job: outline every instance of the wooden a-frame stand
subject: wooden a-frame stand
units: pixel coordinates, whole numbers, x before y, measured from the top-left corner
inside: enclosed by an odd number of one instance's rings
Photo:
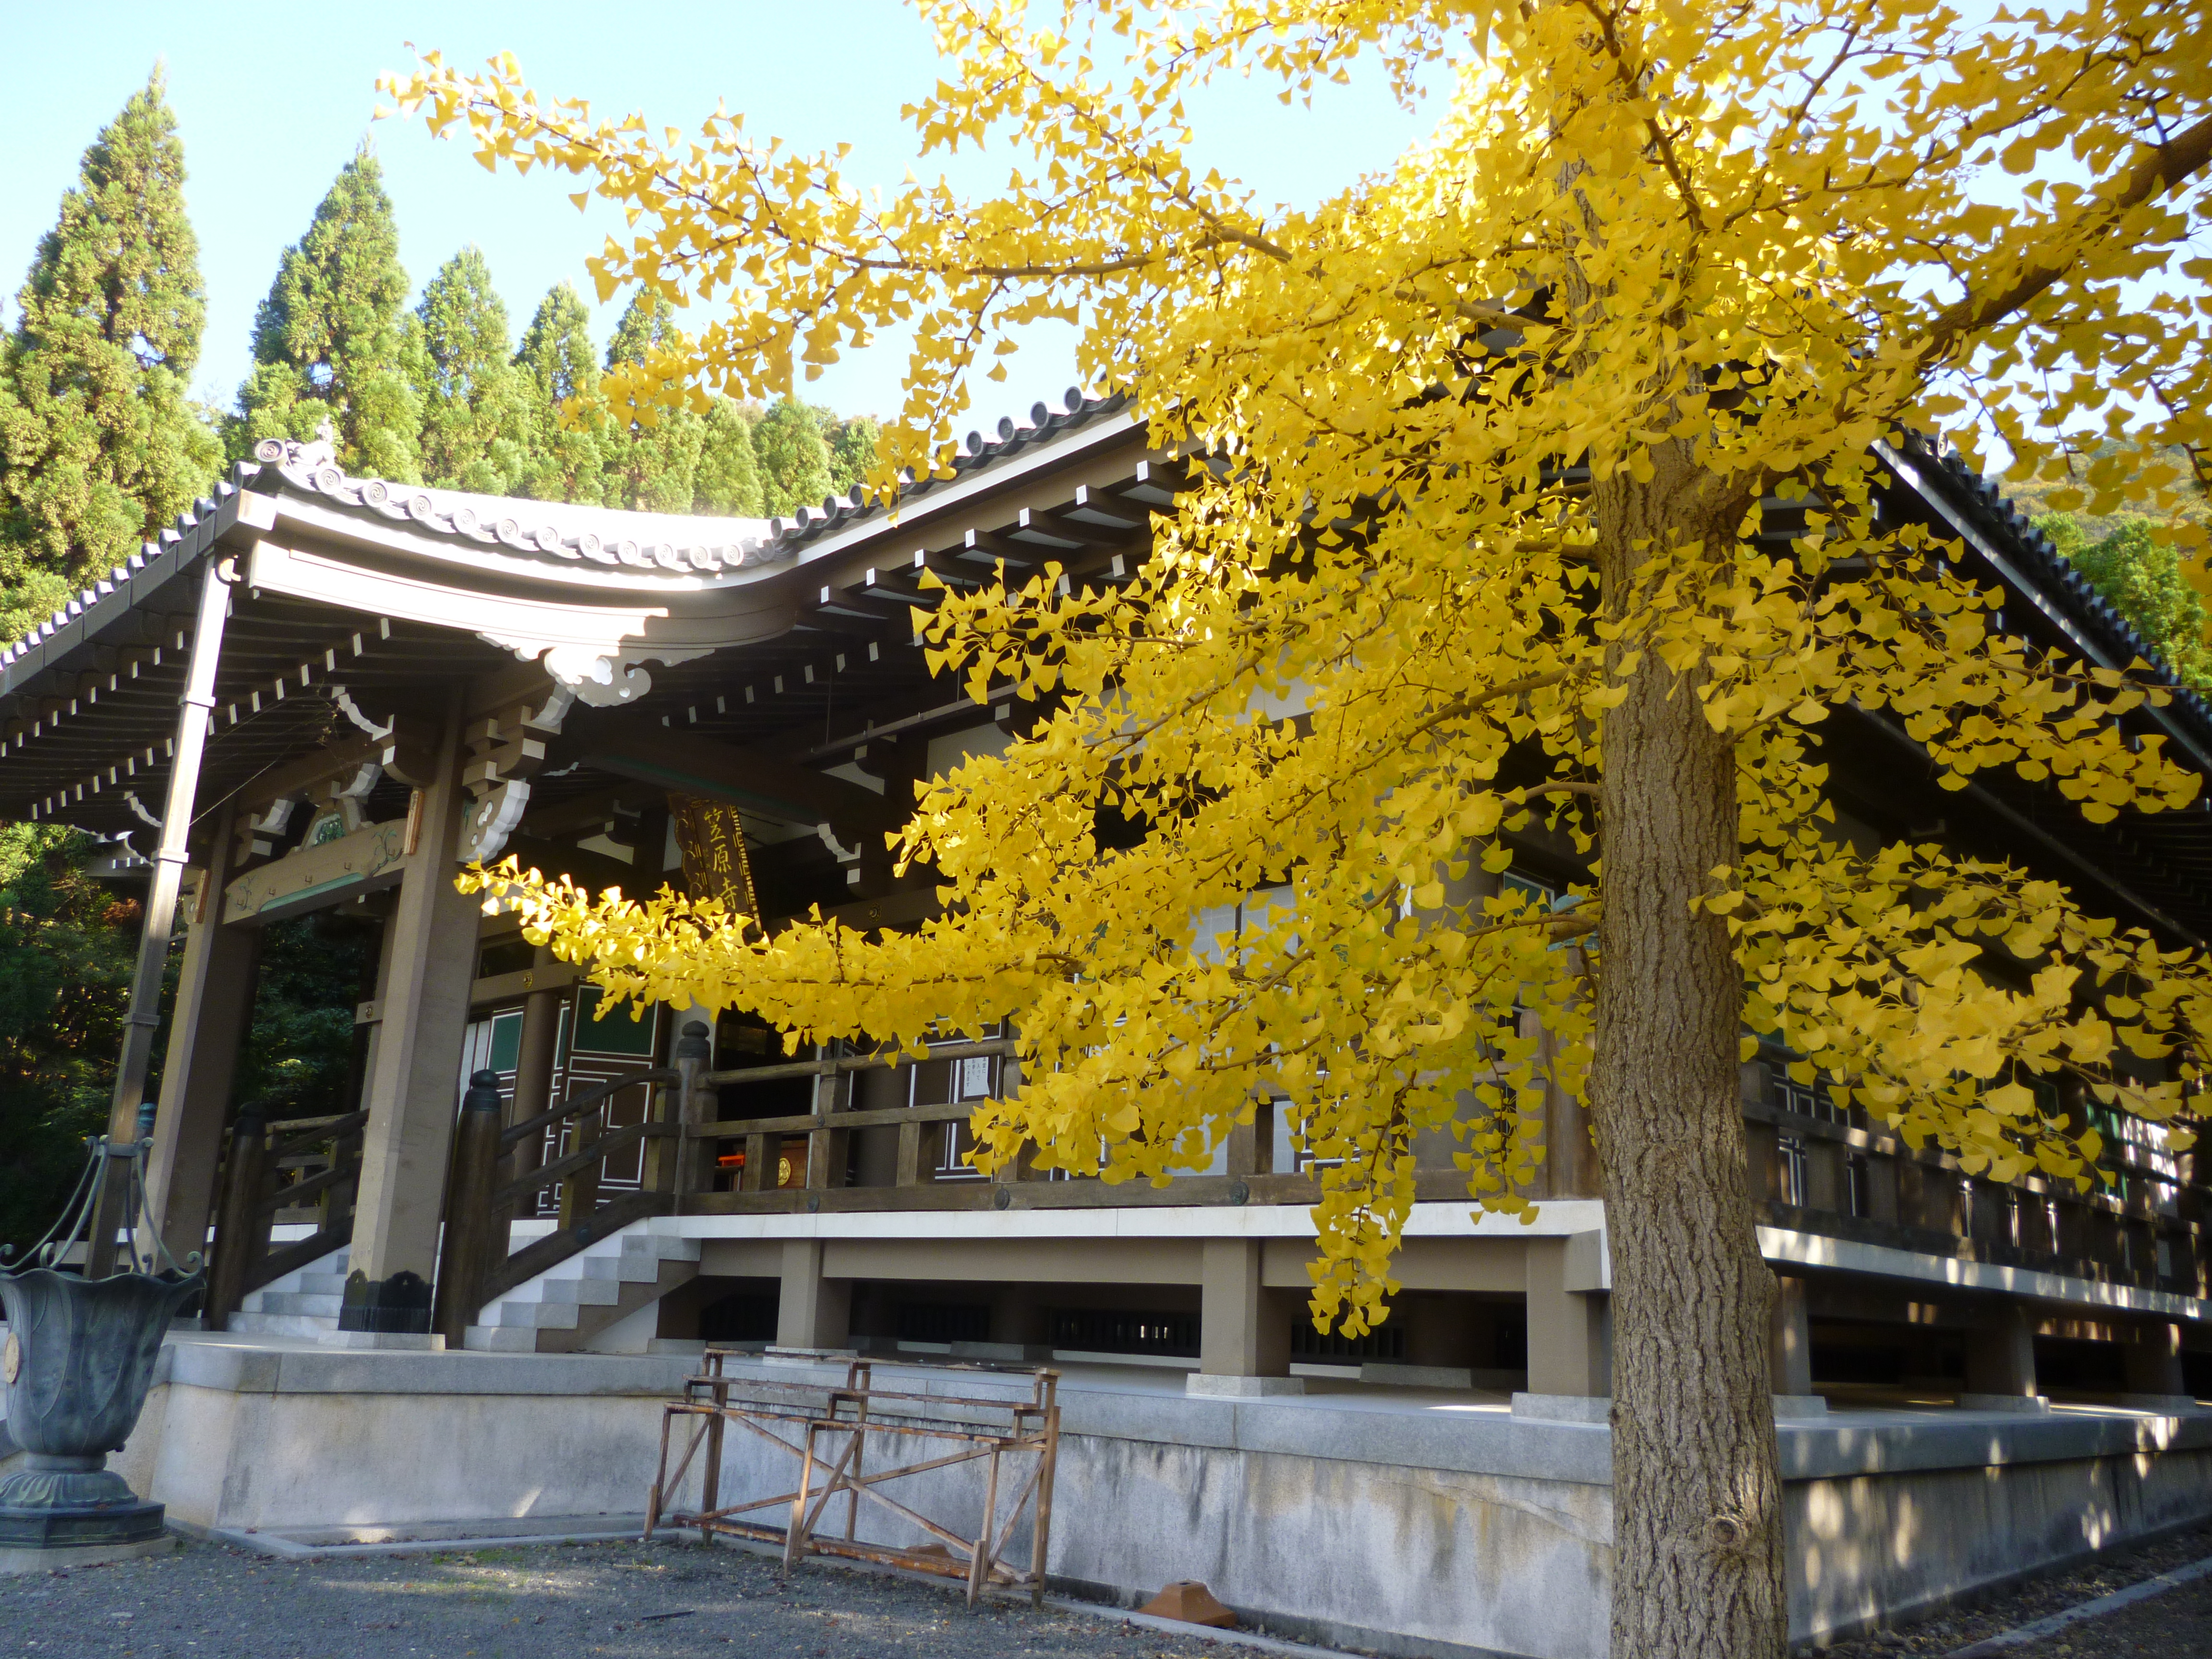
[[[974,1605],[986,1583],[1029,1587],[1033,1602],[1041,1605],[1045,1584],[1058,1433],[1057,1372],[1044,1369],[948,1364],[918,1369],[991,1373],[1030,1380],[1030,1397],[1024,1401],[872,1389],[869,1360],[851,1363],[842,1388],[732,1375],[725,1366],[732,1351],[708,1350],[704,1371],[686,1380],[684,1398],[665,1406],[659,1470],[649,1496],[644,1535],[649,1540],[658,1528],[697,1528],[704,1543],[717,1533],[781,1545],[786,1571],[811,1552],[862,1559],[966,1580],[968,1604]],[[988,1459],[981,1528],[967,1538],[880,1490],[883,1485],[932,1471]],[[795,1456],[800,1468],[795,1490],[724,1506],[718,1499],[726,1426],[733,1423]],[[938,1541],[910,1549],[861,1541],[856,1534],[862,1498],[896,1515]],[[956,1443],[957,1451],[867,1472],[863,1464],[872,1435]],[[1026,1571],[1004,1561],[1003,1553],[1032,1499],[1035,1504],[1030,1559]],[[1004,1462],[1030,1455],[1035,1459],[1000,1525],[999,1510]],[[703,1449],[698,1509],[682,1512],[673,1504],[696,1456]],[[820,1521],[833,1497],[848,1496],[842,1537],[821,1534]],[[735,1517],[788,1504],[789,1522],[781,1528]],[[679,1419],[689,1419],[672,1469],[671,1455]]]

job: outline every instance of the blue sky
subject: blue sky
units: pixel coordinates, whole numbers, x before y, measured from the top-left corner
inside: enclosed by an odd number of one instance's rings
[[[196,392],[228,408],[248,366],[251,320],[285,246],[300,238],[334,174],[372,124],[377,74],[410,66],[409,40],[468,64],[508,49],[543,94],[588,97],[603,113],[641,109],[655,125],[692,125],[721,98],[747,114],[748,129],[814,149],[843,140],[855,146],[848,177],[896,183],[915,158],[897,109],[931,86],[939,69],[926,28],[896,0],[599,5],[561,3],[289,8],[195,3],[43,5],[15,0],[0,24],[0,46],[15,67],[0,118],[0,292],[11,323],[15,292],[88,143],[161,58],[186,149],[189,208],[199,236],[210,312]],[[566,277],[592,299],[582,262],[621,222],[604,204],[580,216],[566,200],[568,179],[488,174],[461,144],[430,141],[418,123],[380,122],[373,135],[399,220],[403,259],[417,288],[464,243],[483,246],[517,332],[547,288]],[[1286,110],[1261,89],[1233,87],[1197,110],[1201,156],[1273,201],[1312,202],[1392,159],[1431,118],[1399,111],[1376,78],[1332,92],[1312,110]],[[1066,339],[1043,337],[1026,347],[1004,386],[980,386],[978,413],[988,420],[1058,395],[1073,372]],[[895,410],[900,368],[896,350],[875,350],[838,365],[801,394],[847,412]],[[603,343],[622,301],[599,309],[594,331]],[[1011,159],[1001,155],[968,179],[995,179]]]

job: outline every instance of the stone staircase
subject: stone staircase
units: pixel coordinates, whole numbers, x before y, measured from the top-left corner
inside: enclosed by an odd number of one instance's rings
[[[342,1247],[325,1256],[285,1274],[246,1295],[226,1327],[231,1332],[315,1339],[336,1332],[348,1270],[349,1247]]]
[[[465,1333],[465,1347],[481,1352],[565,1352],[586,1350],[596,1335],[697,1276],[699,1243],[657,1232],[650,1217],[592,1243],[499,1297]]]

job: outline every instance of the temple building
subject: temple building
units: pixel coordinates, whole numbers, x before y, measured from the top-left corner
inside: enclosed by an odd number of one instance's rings
[[[1189,1576],[1283,1632],[1402,1652],[1601,1653],[1608,1272],[1601,1177],[1577,1108],[1555,1102],[1536,1224],[1473,1215],[1447,1144],[1422,1173],[1392,1318],[1357,1340],[1316,1332],[1305,1314],[1315,1182],[1287,1113],[1264,1111],[1201,1171],[1154,1189],[968,1164],[972,1103],[1021,1086],[1012,1036],[976,1033],[905,1066],[838,1046],[787,1054],[780,1034],[743,1015],[619,1008],[453,883],[464,863],[507,856],[592,886],[748,897],[769,925],[816,906],[859,928],[900,928],[933,913],[934,884],[895,875],[884,844],[922,780],[1006,744],[1036,712],[1001,686],[981,703],[929,671],[912,619],[939,591],[1060,562],[1074,580],[1110,584],[1139,565],[1184,472],[1119,401],[1069,398],[969,441],[954,477],[913,486],[896,516],[840,499],[775,521],[687,518],[467,495],[346,476],[324,446],[270,443],[172,530],[0,658],[0,817],[68,823],[108,838],[147,887],[149,926],[117,1097],[118,1121],[143,1121],[172,913],[181,959],[149,1124],[151,1206],[170,1250],[210,1253],[202,1328],[179,1334],[133,1466],[180,1520],[214,1530],[383,1525],[631,1510],[651,1471],[624,1401],[668,1392],[702,1341],[800,1364],[812,1353],[1053,1362],[1069,1379],[1070,1480],[1101,1505],[1164,1504],[1173,1521],[1119,1522],[1110,1546],[1060,1522],[1054,1572],[1117,1595]],[[2106,1122],[2117,1188],[1983,1181],[1789,1077],[1786,1054],[1765,1052],[1742,1072],[1762,1248],[1782,1283],[1773,1340],[1801,1635],[1843,1629],[2212,1507],[2205,1185],[2151,1125]],[[2198,809],[2090,825],[2053,791],[1990,775],[1953,793],[1887,714],[1843,709],[1824,729],[1838,814],[1871,830],[2015,860],[2172,947],[2212,937],[2212,814]],[[1957,540],[1966,574],[2004,592],[2007,630],[2095,664],[2124,667],[2146,647],[1989,483],[1930,447],[1896,450],[1884,511]],[[347,1094],[277,1120],[235,1089],[265,930],[317,910],[352,918],[368,945]],[[2126,720],[2212,777],[2212,709],[2186,693]],[[1570,849],[1532,834],[1505,879],[1542,890],[1575,878]],[[1326,1585],[1290,1564],[1350,1537],[1389,1557]],[[1994,1538],[1890,1547],[1907,1505],[1932,1539],[1943,1516],[1980,1515]],[[396,1445],[453,1446],[468,1479],[412,1468]],[[605,1446],[580,1450],[574,1425],[594,1401]]]

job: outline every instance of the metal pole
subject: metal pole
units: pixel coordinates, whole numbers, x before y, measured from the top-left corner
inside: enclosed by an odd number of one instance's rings
[[[128,1156],[138,1139],[137,1117],[144,1096],[159,1015],[159,1004],[214,696],[215,683],[236,568],[231,560],[207,561],[187,665],[161,823],[150,881],[112,1104],[108,1139],[111,1157]],[[109,1182],[88,1241],[87,1277],[103,1278],[114,1272],[118,1230],[123,1224],[123,1183]]]

